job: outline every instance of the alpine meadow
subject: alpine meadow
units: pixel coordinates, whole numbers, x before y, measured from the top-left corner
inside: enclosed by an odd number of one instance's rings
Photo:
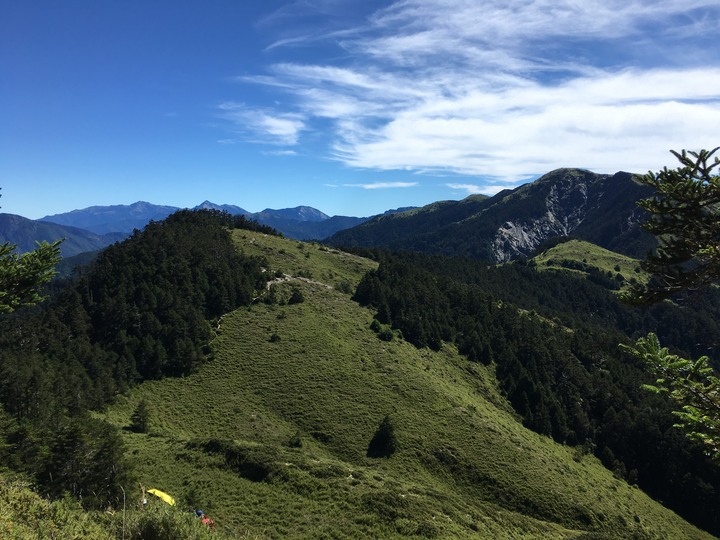
[[[720,540],[720,8],[720,0],[253,0],[185,1],[0,0],[0,540]]]
[[[576,238],[553,236],[533,252],[496,265],[479,258],[355,245],[349,251],[330,244],[289,239],[268,226],[217,210],[181,210],[100,251],[90,264],[52,282],[25,307],[3,315],[0,354],[1,443],[0,530],[3,538],[254,538],[710,539],[720,531],[718,516],[720,473],[700,442],[675,427],[674,404],[664,393],[644,390],[656,380],[640,355],[633,354],[632,341],[651,332],[665,345],[692,357],[715,353],[720,336],[717,288],[644,307],[620,301],[621,292],[654,285],[640,260]],[[520,200],[525,207],[544,204],[526,190],[478,201],[490,208]],[[556,210],[563,193],[547,184],[557,178],[572,191],[582,179],[562,172],[540,183],[542,197],[551,192]],[[421,209],[393,215],[394,231],[405,220],[429,210]]]

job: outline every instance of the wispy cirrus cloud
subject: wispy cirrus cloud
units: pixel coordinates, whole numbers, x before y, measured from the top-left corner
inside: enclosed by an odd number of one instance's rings
[[[450,183],[444,184],[453,190],[465,192],[466,196],[481,194],[491,196],[496,194],[505,189],[513,186],[492,184],[484,184],[480,185],[476,184]]]
[[[283,145],[293,145],[297,143],[299,134],[306,126],[305,122],[300,114],[293,112],[279,112],[275,113],[257,109],[250,108],[243,104],[231,102],[226,102],[218,105],[219,116],[232,123],[235,132],[248,138],[261,142]]]
[[[712,39],[720,22],[720,7],[715,0],[649,0],[623,1],[525,0],[521,2],[458,0],[398,0],[372,13],[361,25],[328,27],[326,34],[316,31],[307,40],[316,44],[324,38],[341,47],[343,54],[329,54],[324,62],[276,62],[263,73],[239,79],[245,84],[257,85],[285,96],[285,108],[275,111],[261,109],[252,123],[240,115],[240,119],[261,134],[291,144],[302,143],[302,134],[320,121],[328,138],[326,156],[357,168],[451,173],[491,179],[495,182],[461,183],[447,186],[471,193],[471,185],[490,193],[558,167],[575,166],[608,173],[621,169],[642,172],[672,162],[668,149],[709,147],[717,144],[716,126],[720,124],[720,65]],[[275,52],[300,46],[304,38],[299,34],[274,43]],[[342,2],[316,1],[315,9],[337,9]],[[289,8],[276,15],[284,20],[294,15]]]
[[[409,188],[417,186],[419,182],[372,182],[370,183],[348,184],[343,184],[344,187],[352,187],[359,188],[367,190],[388,189]]]

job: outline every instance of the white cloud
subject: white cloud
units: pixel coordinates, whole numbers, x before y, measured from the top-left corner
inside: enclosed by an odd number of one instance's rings
[[[496,194],[505,189],[512,186],[504,185],[498,185],[486,184],[480,185],[474,184],[452,183],[447,183],[446,186],[454,190],[464,191],[468,196],[479,194],[491,196]]]
[[[299,154],[294,150],[278,150],[276,151],[269,151],[264,153],[268,155],[283,156],[295,156]]]
[[[469,195],[474,194],[478,194],[482,193],[481,187],[475,184],[450,183],[444,185],[448,187],[455,190],[465,191]]]
[[[231,102],[225,102],[218,106],[221,117],[231,122],[238,133],[243,134],[248,134],[252,133],[259,142],[265,142],[273,144],[292,145],[297,143],[299,134],[306,126],[302,116],[296,113],[272,113],[250,108],[242,104]]]
[[[669,149],[715,147],[720,119],[720,62],[706,50],[720,21],[720,8],[716,0],[643,0],[627,1],[525,0],[521,2],[461,0],[400,0],[375,13],[363,26],[328,31],[347,53],[329,62],[304,64],[284,62],[269,67],[267,73],[241,79],[246,84],[261,85],[290,97],[291,111],[230,112],[238,124],[287,145],[301,142],[300,135],[322,120],[330,157],[351,166],[379,170],[405,170],[470,175],[493,180],[478,188],[490,193],[558,167],[584,167],[601,173],[622,170],[641,172],[675,164]],[[295,42],[275,42],[276,53]],[[356,185],[368,189],[385,183]],[[322,41],[316,31],[313,41]]]
[[[364,189],[368,190],[383,189],[408,188],[417,186],[419,184],[416,182],[372,182],[374,183],[351,184],[344,184],[345,187],[355,187]]]

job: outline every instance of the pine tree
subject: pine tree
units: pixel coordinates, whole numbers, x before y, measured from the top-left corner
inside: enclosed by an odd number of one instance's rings
[[[667,298],[679,292],[701,288],[717,281],[720,277],[720,177],[715,170],[720,164],[720,158],[714,155],[720,147],[710,150],[702,150],[698,152],[672,151],[682,166],[675,169],[665,168],[657,173],[650,172],[639,180],[656,190],[652,197],[637,202],[650,215],[643,227],[657,237],[659,244],[655,253],[647,257],[640,266],[655,277],[649,286],[636,286],[624,297],[628,302],[648,304]]]
[[[149,425],[149,412],[146,400],[142,399],[132,414],[131,419],[130,429],[137,433],[147,433]]]
[[[389,415],[386,415],[380,424],[369,444],[367,451],[367,456],[374,458],[389,457],[394,454],[397,449],[397,442],[395,434],[394,427]]]
[[[664,169],[658,173],[650,173],[641,180],[656,189],[654,197],[637,202],[651,216],[644,228],[657,236],[659,244],[655,254],[648,256],[641,265],[654,276],[649,286],[636,286],[623,298],[629,302],[647,304],[659,301],[685,291],[707,287],[720,279],[720,176],[713,171],[720,163],[720,158],[713,157],[720,147],[710,150],[672,152],[682,165],[675,170]],[[720,382],[705,355],[694,362],[669,353],[668,348],[663,348],[654,332],[639,340],[634,347],[623,348],[645,362],[649,369],[656,377],[655,385],[644,385],[645,389],[655,393],[669,395],[680,408],[673,413],[681,420],[676,426],[684,429],[689,437],[704,444],[707,455],[720,462]]]
[[[60,240],[53,243],[43,242],[37,244],[37,248],[33,251],[21,254],[15,253],[17,246],[9,243],[0,244],[0,313],[10,313],[19,308],[36,304],[44,299],[39,290],[55,276],[55,267],[60,259]]]

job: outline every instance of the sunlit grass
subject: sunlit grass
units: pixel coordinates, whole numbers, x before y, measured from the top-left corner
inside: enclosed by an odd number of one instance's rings
[[[636,280],[640,283],[646,283],[650,276],[640,268],[640,261],[636,259],[608,250],[591,243],[580,240],[571,240],[559,244],[533,258],[539,270],[553,269],[574,272],[583,272],[564,267],[560,264],[564,261],[572,261],[582,263],[599,269],[605,273],[609,273],[614,276],[620,274],[626,282]]]
[[[134,409],[143,397],[150,407],[149,434],[124,433],[143,486],[160,488],[174,495],[182,509],[201,508],[218,521],[218,533],[240,538],[581,538],[582,531],[598,533],[586,538],[709,538],[636,489],[615,478],[595,458],[524,429],[498,390],[492,367],[469,362],[448,345],[440,351],[420,350],[399,339],[382,342],[370,328],[373,314],[333,287],[334,279],[356,282],[374,263],[318,246],[236,230],[236,240],[245,252],[267,256],[271,268],[293,276],[310,275],[311,279],[280,282],[282,296],[295,286],[301,289],[305,302],[291,305],[257,303],[224,316],[212,346],[215,358],[189,377],[144,383],[109,409],[106,417],[119,426],[128,426]],[[386,414],[393,420],[399,450],[391,458],[373,459],[365,457],[369,441]]]

